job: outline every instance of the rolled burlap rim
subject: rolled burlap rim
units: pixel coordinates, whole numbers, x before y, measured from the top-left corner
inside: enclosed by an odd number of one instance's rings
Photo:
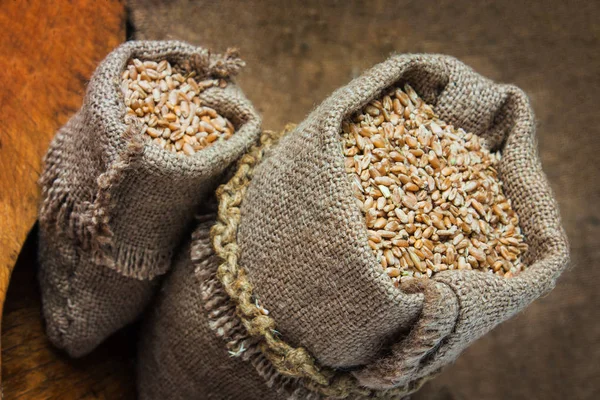
[[[359,396],[374,398],[385,397],[401,398],[419,390],[425,382],[437,375],[437,371],[410,382],[403,386],[380,390],[368,388],[361,385],[353,372],[336,370],[322,365],[303,347],[295,347],[285,342],[276,328],[276,321],[262,310],[253,297],[253,287],[243,266],[239,265],[240,249],[237,243],[237,232],[241,216],[240,209],[246,190],[252,179],[253,171],[268,151],[287,133],[294,129],[295,125],[289,124],[282,132],[265,131],[261,136],[259,143],[251,148],[239,161],[236,172],[231,179],[217,190],[218,208],[217,220],[210,233],[213,248],[220,261],[216,275],[225,293],[219,293],[219,297],[226,302],[231,302],[235,305],[236,315],[230,315],[228,325],[235,326],[231,331],[242,326],[252,340],[242,340],[236,339],[234,344],[248,354],[262,353],[261,361],[253,363],[257,369],[270,372],[260,374],[278,391],[289,389],[297,392],[297,388],[290,388],[290,380],[297,380],[310,392],[333,398],[345,398]],[[414,284],[402,288],[411,292],[428,290],[429,286]],[[218,302],[213,302],[207,311],[223,305]]]
[[[186,177],[185,185],[200,187],[199,181],[208,181],[211,176],[217,176],[255,141],[260,129],[260,118],[233,80],[245,64],[235,49],[228,49],[224,54],[212,53],[208,49],[179,41],[130,41],[121,45],[111,52],[96,69],[89,83],[82,108],[74,118],[80,118],[88,133],[77,140],[90,141],[87,145],[93,153],[89,158],[103,162],[81,161],[75,166],[96,178],[92,183],[74,182],[69,190],[55,187],[55,182],[64,180],[66,158],[61,154],[74,150],[65,148],[64,143],[51,146],[46,157],[58,167],[46,169],[39,180],[43,198],[39,213],[42,226],[52,230],[57,237],[64,237],[92,255],[94,264],[110,268],[125,276],[141,280],[152,279],[165,273],[169,268],[174,251],[174,244],[181,243],[181,235],[171,234],[185,231],[180,219],[170,223],[154,222],[162,225],[160,230],[136,226],[135,233],[144,232],[144,236],[166,231],[168,235],[147,243],[139,239],[134,240],[131,231],[132,220],[139,225],[151,219],[148,215],[138,216],[137,209],[119,204],[119,190],[129,197],[148,187],[161,186],[165,192],[178,190],[173,187],[164,188],[166,181],[175,187],[175,178]],[[127,115],[121,85],[121,75],[132,58],[154,61],[167,60],[175,64],[186,65],[204,79],[220,79],[228,84],[224,87],[214,86],[203,91],[199,96],[205,105],[216,109],[236,125],[236,135],[229,140],[218,142],[193,157],[184,157],[166,152],[151,142],[142,132],[142,123]],[[186,209],[198,196],[181,196],[178,200],[183,204],[163,204],[167,207]],[[140,175],[153,176],[152,184],[140,184]],[[83,187],[94,194],[72,194]],[[156,212],[156,219],[165,218]]]

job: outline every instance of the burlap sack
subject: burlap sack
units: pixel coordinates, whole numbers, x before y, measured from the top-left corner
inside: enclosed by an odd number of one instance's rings
[[[195,271],[188,267],[187,278],[176,270],[171,279],[178,279],[179,291],[167,286],[148,322],[148,333],[140,352],[139,388],[143,399],[154,399],[170,392],[170,398],[328,398],[402,397],[418,389],[423,382],[457,357],[468,345],[551,289],[568,263],[568,247],[556,204],[536,153],[534,114],[525,93],[513,86],[492,83],[452,57],[437,55],[399,55],[381,63],[330,96],[299,125],[272,148],[269,136],[263,136],[263,143],[241,159],[236,176],[219,189],[219,218],[212,230],[212,250],[198,241],[191,252]],[[510,280],[477,271],[445,271],[429,279],[415,279],[395,289],[368,247],[365,221],[354,200],[344,166],[340,140],[341,122],[392,85],[407,82],[414,87],[445,121],[486,138],[488,146],[503,153],[499,169],[506,194],[519,215],[530,249],[523,258],[528,269]],[[175,321],[181,318],[200,324],[194,329],[176,330]],[[207,326],[222,340],[220,350],[214,350],[214,336],[206,336]],[[200,364],[211,372],[208,379],[191,371]],[[190,315],[188,310],[203,307],[206,314]],[[253,365],[257,375],[248,378],[248,365]],[[230,350],[232,359],[225,361],[224,350]],[[265,395],[263,385],[272,388]]]
[[[89,352],[107,336],[137,317],[149,300],[159,277],[169,269],[173,255],[189,233],[196,209],[207,193],[213,190],[221,173],[254,142],[260,131],[260,118],[239,88],[231,80],[243,63],[237,58],[226,55],[212,55],[205,49],[174,41],[157,42],[142,41],[125,43],[116,49],[100,64],[90,81],[82,108],[56,135],[45,158],[45,167],[41,180],[43,202],[40,211],[40,280],[47,331],[52,342],[73,356],[80,356]],[[129,60],[134,57],[149,60],[169,59],[173,64],[193,60],[199,77],[219,77],[229,82],[225,88],[213,87],[200,94],[203,103],[216,109],[235,124],[236,132],[230,140],[220,142],[191,156],[172,154],[155,145],[141,133],[139,124],[126,119],[126,110],[120,86],[121,74]]]

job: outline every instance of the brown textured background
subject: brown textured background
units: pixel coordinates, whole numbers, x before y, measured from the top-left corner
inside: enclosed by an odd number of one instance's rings
[[[287,122],[297,122],[332,91],[393,52],[440,52],[456,56],[483,74],[498,81],[517,84],[530,95],[539,121],[539,148],[545,170],[556,193],[572,248],[572,266],[553,292],[476,343],[457,362],[415,396],[416,400],[600,399],[600,288],[600,169],[596,158],[600,153],[600,94],[600,1],[543,2],[442,0],[434,2],[416,1],[235,1],[133,0],[129,2],[131,34],[139,38],[178,38],[220,50],[237,45],[248,64],[238,81],[263,115],[266,129],[280,129]],[[0,12],[7,33],[0,43],[7,45],[3,76],[21,91],[11,94],[6,85],[1,90],[22,101],[42,95],[51,107],[38,107],[49,116],[15,119],[19,109],[3,109],[4,126],[0,131],[0,200],[12,200],[7,219],[0,215],[0,236],[7,244],[0,252],[10,263],[2,266],[6,278],[33,217],[37,195],[34,188],[40,157],[53,131],[78,108],[84,83],[97,63],[121,35],[121,1],[62,1],[48,5],[40,0],[27,0],[27,19],[18,3],[8,0]],[[131,330],[122,332],[85,359],[73,362],[50,348],[42,330],[39,299],[34,276],[35,245],[31,240],[21,252],[7,295],[2,326],[2,374],[5,399],[30,399],[133,398],[132,362],[135,337]],[[58,60],[75,67],[76,96],[67,97],[56,89],[40,91],[41,75],[62,87],[50,73],[67,73],[53,62]],[[15,68],[22,59],[36,65],[35,79],[28,75],[35,67]],[[8,190],[25,181],[29,190],[24,194]],[[11,138],[22,138],[25,147],[9,147]],[[28,179],[13,179],[14,172],[24,172]]]
[[[479,341],[437,379],[426,386],[414,399],[600,399],[600,368],[597,363],[600,358],[600,244],[600,187],[597,180],[600,176],[596,155],[600,154],[600,113],[597,106],[600,102],[600,13],[599,2],[506,2],[447,0],[433,2],[415,1],[184,1],[135,0],[129,3],[137,39],[183,39],[219,50],[232,46],[239,47],[248,65],[239,78],[239,83],[264,117],[264,126],[269,129],[281,129],[286,122],[298,122],[317,104],[335,89],[393,52],[439,52],[455,56],[490,78],[522,87],[530,96],[539,121],[538,138],[544,168],[556,193],[572,247],[572,268],[563,277],[553,292]]]

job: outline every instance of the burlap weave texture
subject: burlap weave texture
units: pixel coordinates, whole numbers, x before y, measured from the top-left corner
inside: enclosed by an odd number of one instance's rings
[[[232,60],[222,55],[209,53],[206,49],[175,41],[140,41],[125,43],[110,53],[98,67],[90,81],[82,108],[56,135],[45,158],[45,168],[41,178],[42,202],[40,213],[40,278],[47,329],[52,342],[75,356],[86,354],[107,336],[137,317],[149,300],[159,277],[170,268],[173,256],[191,229],[196,209],[207,193],[214,189],[223,171],[243,153],[260,133],[260,119],[250,103],[232,79],[239,69],[239,59]],[[218,77],[227,81],[226,88],[212,87],[199,94],[203,104],[214,108],[231,120],[237,131],[230,140],[220,142],[190,157],[170,153],[153,144],[141,133],[139,124],[127,117],[121,89],[121,75],[128,61],[134,57],[146,60],[168,60],[176,64],[197,57],[202,61],[197,65],[199,78]]]

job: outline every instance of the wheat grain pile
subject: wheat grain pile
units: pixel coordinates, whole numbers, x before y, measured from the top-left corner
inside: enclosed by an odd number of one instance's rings
[[[203,91],[212,86],[226,87],[226,81],[214,79],[197,80],[196,71],[176,65],[172,66],[166,59],[160,62],[144,61],[134,58],[129,63],[122,76],[122,87],[127,113],[136,117],[142,122],[142,131],[155,143],[166,150],[179,154],[192,155],[220,140],[226,140],[234,134],[234,126],[228,119],[222,116],[213,108],[203,105],[199,95]]]
[[[503,192],[496,168],[501,154],[488,151],[482,138],[446,123],[438,118],[431,107],[425,103],[408,84],[403,89],[396,88],[365,106],[360,112],[343,122],[342,135],[345,164],[358,205],[364,214],[368,232],[368,243],[381,265],[397,286],[404,277],[430,277],[439,271],[472,269],[510,277],[522,271],[521,255],[528,249],[519,226],[519,219]]]

